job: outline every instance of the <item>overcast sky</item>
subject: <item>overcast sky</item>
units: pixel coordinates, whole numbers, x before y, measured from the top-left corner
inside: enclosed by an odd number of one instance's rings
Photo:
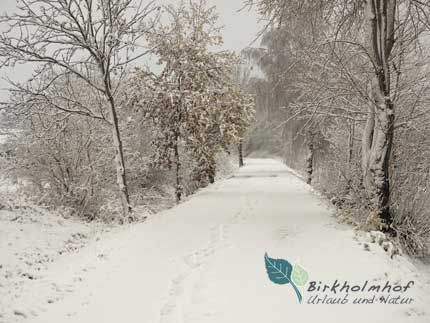
[[[239,11],[243,6],[243,0],[208,0],[208,4],[217,6],[220,16],[219,24],[224,26],[223,34],[225,43],[224,47],[229,50],[238,51],[250,45],[255,38],[261,26],[258,22],[258,16],[255,11],[244,10]],[[1,70],[0,73],[1,79],[7,76],[16,81],[22,81],[29,77],[31,71],[28,66],[19,66],[11,70]],[[16,7],[16,0],[0,0],[0,8],[1,12],[13,12]],[[0,88],[6,87],[7,83],[0,79]],[[5,99],[5,92],[0,90],[0,99]],[[167,0],[172,3],[180,0]],[[165,2],[166,0],[160,0]]]

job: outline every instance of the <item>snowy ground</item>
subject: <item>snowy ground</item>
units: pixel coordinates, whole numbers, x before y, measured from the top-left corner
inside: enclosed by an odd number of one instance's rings
[[[415,265],[402,255],[391,259],[378,244],[366,244],[365,237],[357,235],[348,227],[337,223],[326,203],[312,193],[309,187],[291,173],[279,161],[251,159],[234,177],[211,186],[178,207],[152,217],[145,223],[105,234],[102,239],[92,239],[84,248],[60,257],[44,269],[42,275],[36,279],[26,279],[25,288],[12,289],[12,285],[0,281],[0,323],[22,322],[57,323],[66,322],[89,323],[101,322],[154,323],[190,323],[287,322],[294,320],[301,322],[364,322],[381,323],[430,322],[430,280],[429,271],[423,266]],[[312,305],[306,304],[312,293],[304,293],[304,304],[299,304],[291,286],[274,284],[269,281],[264,264],[265,251],[273,258],[284,258],[295,264],[299,263],[308,271],[310,280],[328,283],[338,280],[358,284],[368,281],[375,283],[405,284],[412,279],[416,283],[403,295],[415,299],[411,304],[397,305],[380,304]],[[5,251],[9,246],[2,243],[0,253],[3,266],[15,266],[16,259],[13,251]],[[43,248],[42,230],[55,230],[41,226],[39,233],[29,232],[28,241]],[[2,222],[0,241],[14,241],[5,238],[16,224],[4,227]],[[0,268],[0,276],[5,274],[4,268]],[[358,294],[369,298],[371,293]]]
[[[15,210],[0,210],[0,322],[10,322],[32,316],[32,313],[37,313],[36,304],[46,303],[50,304],[63,297],[70,287],[65,284],[57,284],[50,275],[50,269],[59,262],[63,261],[67,262],[91,241],[98,239],[99,235],[109,230],[107,226],[100,224],[87,224],[70,219],[66,219],[58,214],[54,214],[40,208],[26,206]],[[38,295],[30,302],[23,302],[23,295]]]

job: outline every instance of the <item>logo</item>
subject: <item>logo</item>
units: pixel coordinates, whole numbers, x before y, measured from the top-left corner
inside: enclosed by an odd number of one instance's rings
[[[297,296],[299,303],[302,303],[303,297],[302,293],[299,288],[303,288],[307,283],[309,278],[308,274],[301,266],[297,265],[293,265],[288,261],[284,259],[274,259],[269,257],[267,253],[264,255],[266,269],[269,279],[274,283],[280,285],[285,285],[290,284],[294,290]]]
[[[265,253],[264,258],[266,270],[269,278],[273,283],[280,285],[291,285],[298,299],[299,303],[305,303],[313,305],[322,304],[342,305],[349,304],[383,304],[410,305],[415,301],[413,297],[408,297],[407,293],[415,283],[412,279],[406,283],[399,281],[393,282],[374,279],[370,279],[360,282],[341,281],[337,279],[331,282],[315,281],[309,281],[309,274],[299,265],[292,265],[287,259],[275,259],[270,257]],[[303,298],[303,291],[306,285],[308,298],[304,301]]]

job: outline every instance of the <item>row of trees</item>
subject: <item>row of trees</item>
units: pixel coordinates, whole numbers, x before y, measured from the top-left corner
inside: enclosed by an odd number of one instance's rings
[[[121,202],[123,218],[133,218],[130,197],[130,177],[134,192],[145,187],[157,168],[175,168],[176,197],[179,202],[183,193],[181,153],[185,155],[193,170],[196,189],[214,180],[216,155],[221,151],[239,143],[252,118],[252,100],[235,85],[234,73],[238,62],[232,53],[216,51],[222,45],[215,9],[207,7],[204,1],[160,8],[152,2],[147,3],[127,0],[20,0],[17,13],[0,16],[0,24],[8,30],[0,35],[0,67],[13,67],[17,64],[29,64],[34,70],[31,79],[23,83],[12,83],[10,100],[1,106],[7,112],[10,131],[17,139],[10,143],[17,154],[15,164],[20,177],[36,185],[43,194],[57,195],[62,204],[67,196],[83,210],[103,193],[112,192],[112,178],[116,177],[116,194]],[[158,58],[161,72],[154,73],[148,67],[136,68],[145,58]],[[100,202],[101,207],[113,196],[108,193]],[[111,159],[115,160],[114,173],[110,163]]]
[[[265,73],[265,80],[270,90],[280,93],[278,102],[271,101],[270,105],[285,117],[282,123],[277,123],[285,130],[281,135],[285,143],[286,159],[294,166],[303,169],[308,179],[323,189],[342,208],[360,209],[360,213],[367,213],[366,221],[380,229],[394,233],[407,242],[412,252],[427,249],[430,230],[428,215],[423,210],[428,199],[425,193],[429,185],[422,179],[428,177],[427,159],[429,126],[427,105],[429,93],[427,44],[430,8],[427,3],[413,0],[287,1],[250,1],[268,21],[261,48],[247,50],[247,56],[255,61]]]

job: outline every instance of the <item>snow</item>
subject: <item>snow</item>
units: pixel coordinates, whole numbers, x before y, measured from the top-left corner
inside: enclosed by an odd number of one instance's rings
[[[56,260],[44,271],[41,279],[32,280],[13,297],[1,292],[0,322],[27,322],[48,323],[69,322],[90,323],[99,322],[180,323],[287,322],[294,320],[301,322],[364,322],[381,323],[430,322],[426,307],[429,303],[430,277],[428,268],[403,256],[395,256],[392,260],[379,244],[369,241],[365,234],[355,233],[351,228],[336,221],[333,210],[304,183],[279,162],[271,159],[248,159],[244,167],[232,177],[202,190],[193,197],[179,206],[151,217],[145,223],[120,229],[104,234],[101,239],[93,239],[83,248]],[[415,299],[411,305],[370,304],[366,305],[319,305],[299,304],[291,286],[274,284],[269,281],[264,265],[264,252],[275,258],[284,258],[306,269],[312,281],[332,282],[336,279],[360,284],[364,281],[402,283],[414,280],[415,284],[406,295]],[[14,261],[12,254],[5,253],[1,244],[1,257],[8,265]],[[1,234],[13,229],[8,226]],[[304,299],[310,298],[305,292]]]
[[[67,261],[71,253],[77,252],[99,233],[109,228],[95,223],[91,225],[65,218],[60,215],[49,212],[41,208],[27,206],[0,211],[0,322],[12,322],[11,315],[27,317],[28,313],[35,310],[22,301],[22,296],[28,293],[40,292],[46,290],[45,301],[50,302],[58,297],[59,287],[54,282],[41,286],[38,282],[45,282],[47,273],[52,264],[63,258]],[[6,193],[11,193],[9,188]],[[5,186],[1,186],[2,192]]]

